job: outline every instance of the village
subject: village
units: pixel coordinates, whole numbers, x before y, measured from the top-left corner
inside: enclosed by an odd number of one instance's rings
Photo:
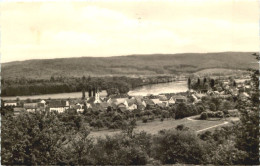
[[[143,111],[148,110],[159,109],[163,110],[180,103],[184,103],[189,105],[193,105],[201,103],[202,99],[208,97],[215,97],[224,100],[235,101],[240,100],[245,102],[249,99],[251,86],[249,81],[244,80],[242,81],[235,82],[235,86],[233,81],[226,79],[215,85],[212,88],[196,90],[190,89],[186,92],[180,93],[172,93],[155,95],[149,94],[145,96],[130,96],[126,94],[122,94],[106,96],[100,96],[100,92],[94,92],[90,94],[86,97],[79,98],[59,99],[49,99],[45,100],[41,99],[33,100],[28,99],[23,101],[18,99],[16,100],[2,101],[3,107],[13,107],[14,116],[19,115],[23,111],[31,112],[40,111],[48,111],[62,113],[66,111],[73,111],[79,113],[81,113],[92,110],[102,112],[109,110],[117,110],[122,112],[129,111],[131,112],[135,110]]]

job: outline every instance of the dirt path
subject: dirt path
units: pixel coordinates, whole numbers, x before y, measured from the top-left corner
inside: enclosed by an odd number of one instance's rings
[[[224,125],[228,124],[230,122],[226,121],[220,124],[209,127],[195,131],[198,132],[199,132],[211,129],[212,128],[218,127]],[[191,119],[193,118],[188,117],[187,120],[192,121],[198,121],[200,120]],[[237,121],[239,119],[235,119],[234,117],[234,121]]]

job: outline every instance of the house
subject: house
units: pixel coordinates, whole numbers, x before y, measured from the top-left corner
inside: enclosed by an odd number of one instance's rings
[[[14,116],[16,116],[20,114],[21,112],[25,111],[25,108],[19,107],[15,107],[14,110]]]
[[[167,101],[168,100],[166,96],[164,95],[160,95],[158,96],[161,102],[162,101]]]
[[[142,110],[144,110],[146,108],[146,104],[144,100],[141,98],[134,98],[136,99],[137,109]]]
[[[4,104],[4,106],[17,106],[17,102],[15,101],[5,101]]]
[[[110,105],[110,104],[106,102],[103,102],[99,103],[101,107],[101,108],[103,111],[107,110],[107,109]]]
[[[76,105],[72,105],[71,104],[70,109],[76,110],[78,112],[83,112],[84,110],[82,106],[77,104]]]
[[[133,110],[137,109],[138,108],[137,104],[133,103],[131,104],[129,104],[128,110],[132,111]]]
[[[45,100],[42,100],[39,102],[43,104],[46,105],[46,101]]]
[[[170,99],[168,101],[169,105],[174,105],[175,104],[175,100],[174,97],[170,97]]]
[[[145,103],[146,103],[146,107],[154,107],[155,106],[154,102],[150,99],[144,99]]]
[[[162,103],[155,104],[161,108],[165,108],[166,106],[166,104],[162,102]]]
[[[193,94],[191,96],[193,97],[194,101],[194,103],[196,103],[200,100]]]
[[[161,99],[151,99],[154,104],[156,105],[160,103],[161,103],[163,102],[159,100]]]
[[[38,103],[24,103],[24,109],[29,112],[35,112],[38,107]]]
[[[184,96],[174,96],[175,103],[186,103],[187,102],[187,98]]]
[[[60,113],[65,111],[65,110],[69,109],[69,101],[53,100],[55,101],[50,101],[49,103],[49,107],[50,111],[56,111]]]
[[[128,105],[125,104],[125,103],[121,103],[117,105],[117,108],[121,110],[122,112],[127,110],[128,109]]]

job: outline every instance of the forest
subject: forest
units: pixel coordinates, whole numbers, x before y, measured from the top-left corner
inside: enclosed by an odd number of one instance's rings
[[[2,79],[1,81],[2,89],[1,87],[2,92],[2,96],[14,96],[35,95],[46,94],[61,93],[76,92],[80,92],[84,89],[86,91],[93,90],[94,88],[100,90],[106,90],[109,96],[112,92],[112,94],[116,92],[123,94],[127,93],[130,89],[147,84],[154,84],[160,82],[167,82],[171,81],[171,77],[165,76],[149,77],[146,82],[143,82],[143,79],[139,77],[137,78],[132,78],[123,76],[117,77],[116,76],[112,77],[89,77],[91,76],[85,77],[86,76],[80,77],[73,77],[51,76],[50,79],[29,79],[24,77],[15,79]]]

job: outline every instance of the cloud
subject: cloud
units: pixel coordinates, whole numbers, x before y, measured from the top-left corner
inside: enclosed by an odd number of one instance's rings
[[[133,1],[116,1],[60,2],[39,2],[11,3],[3,2],[1,8],[1,42],[2,62],[35,58],[55,58],[81,56],[112,56],[132,54],[195,52],[239,51],[257,51],[259,46],[258,39],[258,12],[257,1],[248,1],[244,0],[236,1],[229,0],[225,1],[206,0],[202,1],[180,1],[175,1]]]

